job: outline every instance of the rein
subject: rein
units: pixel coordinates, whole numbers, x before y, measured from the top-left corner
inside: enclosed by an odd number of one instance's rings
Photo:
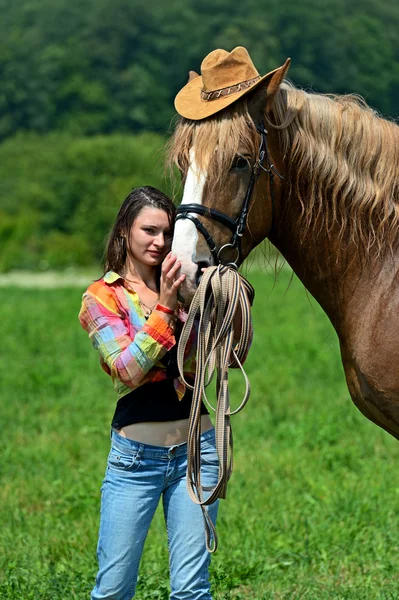
[[[261,137],[257,160],[254,164],[242,207],[238,217],[234,219],[218,210],[200,205],[195,203],[180,205],[177,209],[177,213],[176,220],[185,218],[191,220],[204,237],[209,247],[216,264],[222,264],[237,269],[239,264],[242,260],[241,239],[245,230],[250,203],[253,191],[261,170],[265,171],[269,176],[269,180],[271,203],[271,209],[272,217],[270,231],[274,223],[275,209],[274,182],[274,176],[276,175],[283,180],[283,176],[279,174],[271,161],[267,145],[267,131],[262,119],[260,124],[255,126]],[[200,215],[220,223],[231,230],[233,235],[230,242],[222,246],[218,249],[214,240],[206,228],[194,214]],[[229,261],[225,263],[222,258],[223,254],[228,249],[236,250],[236,256],[234,261]]]
[[[248,400],[250,392],[249,380],[243,368],[242,363],[248,351],[251,339],[251,322],[250,311],[254,296],[254,289],[244,277],[234,269],[221,265],[206,268],[191,304],[186,322],[183,327],[177,351],[177,361],[181,378],[187,387],[193,390],[193,395],[188,428],[188,451],[187,484],[189,495],[194,502],[200,505],[203,513],[207,548],[211,553],[216,551],[218,543],[215,527],[205,507],[218,499],[226,497],[227,484],[231,476],[233,467],[233,441],[230,418],[244,407]],[[217,454],[219,462],[218,480],[215,488],[203,487],[201,481],[201,403],[202,397],[210,409],[216,413],[215,425]],[[195,323],[197,315],[199,315],[196,374],[193,386],[186,381],[183,373],[185,349]],[[245,394],[238,408],[231,411],[228,384],[228,368],[233,366],[240,368],[246,384]],[[234,329],[233,320],[237,309],[241,310],[242,322],[239,343],[233,348]],[[216,369],[216,381],[217,409],[210,404],[206,394],[206,388],[211,382]]]

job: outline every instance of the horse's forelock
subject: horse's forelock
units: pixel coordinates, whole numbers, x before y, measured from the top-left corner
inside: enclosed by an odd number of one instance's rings
[[[196,163],[200,170],[207,173],[207,187],[210,192],[216,192],[224,183],[237,153],[247,154],[255,158],[257,150],[255,128],[249,125],[251,121],[245,99],[235,103],[234,108],[227,109],[206,120],[198,121],[181,120],[177,127],[169,145],[169,160],[178,166],[185,173],[190,161],[190,149],[194,147]]]

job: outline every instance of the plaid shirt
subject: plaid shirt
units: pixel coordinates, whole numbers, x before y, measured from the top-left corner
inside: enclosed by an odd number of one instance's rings
[[[164,380],[167,376],[166,368],[160,361],[167,351],[171,349],[176,343],[173,329],[155,312],[146,320],[140,304],[138,295],[121,276],[111,270],[99,280],[90,285],[83,296],[79,319],[82,326],[88,333],[93,345],[100,352],[100,363],[105,372],[112,377],[113,383],[119,399],[132,390],[146,383]],[[186,349],[184,364],[184,374],[193,377],[195,373],[195,359],[197,332],[194,327]],[[173,382],[179,399],[183,397],[186,387],[178,376]],[[186,320],[187,314],[182,308],[177,316],[180,324]]]

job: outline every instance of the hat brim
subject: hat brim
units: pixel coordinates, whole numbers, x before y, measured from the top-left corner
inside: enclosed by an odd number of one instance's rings
[[[260,80],[250,87],[235,93],[209,101],[201,99],[201,91],[203,86],[202,77],[199,76],[187,83],[176,96],[174,104],[177,112],[182,116],[191,120],[200,120],[208,117],[222,110],[235,102],[246,94],[250,93],[266,79],[279,70],[279,67],[263,76]]]

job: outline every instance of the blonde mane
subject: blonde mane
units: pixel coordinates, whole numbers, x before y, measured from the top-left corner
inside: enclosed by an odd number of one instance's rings
[[[399,127],[393,122],[383,119],[360,98],[353,95],[321,95],[300,90],[285,81],[274,102],[268,125],[278,129],[281,152],[288,176],[290,198],[300,202],[303,235],[324,230],[344,244],[354,243],[367,253],[373,248],[378,255],[392,247],[397,239],[399,220]],[[246,99],[244,98],[231,107],[204,121],[181,120],[169,145],[169,157],[184,173],[188,163],[190,146],[195,145],[196,164],[207,169],[208,183],[214,191],[221,186],[238,151],[249,154],[255,158],[259,141],[249,114]]]

